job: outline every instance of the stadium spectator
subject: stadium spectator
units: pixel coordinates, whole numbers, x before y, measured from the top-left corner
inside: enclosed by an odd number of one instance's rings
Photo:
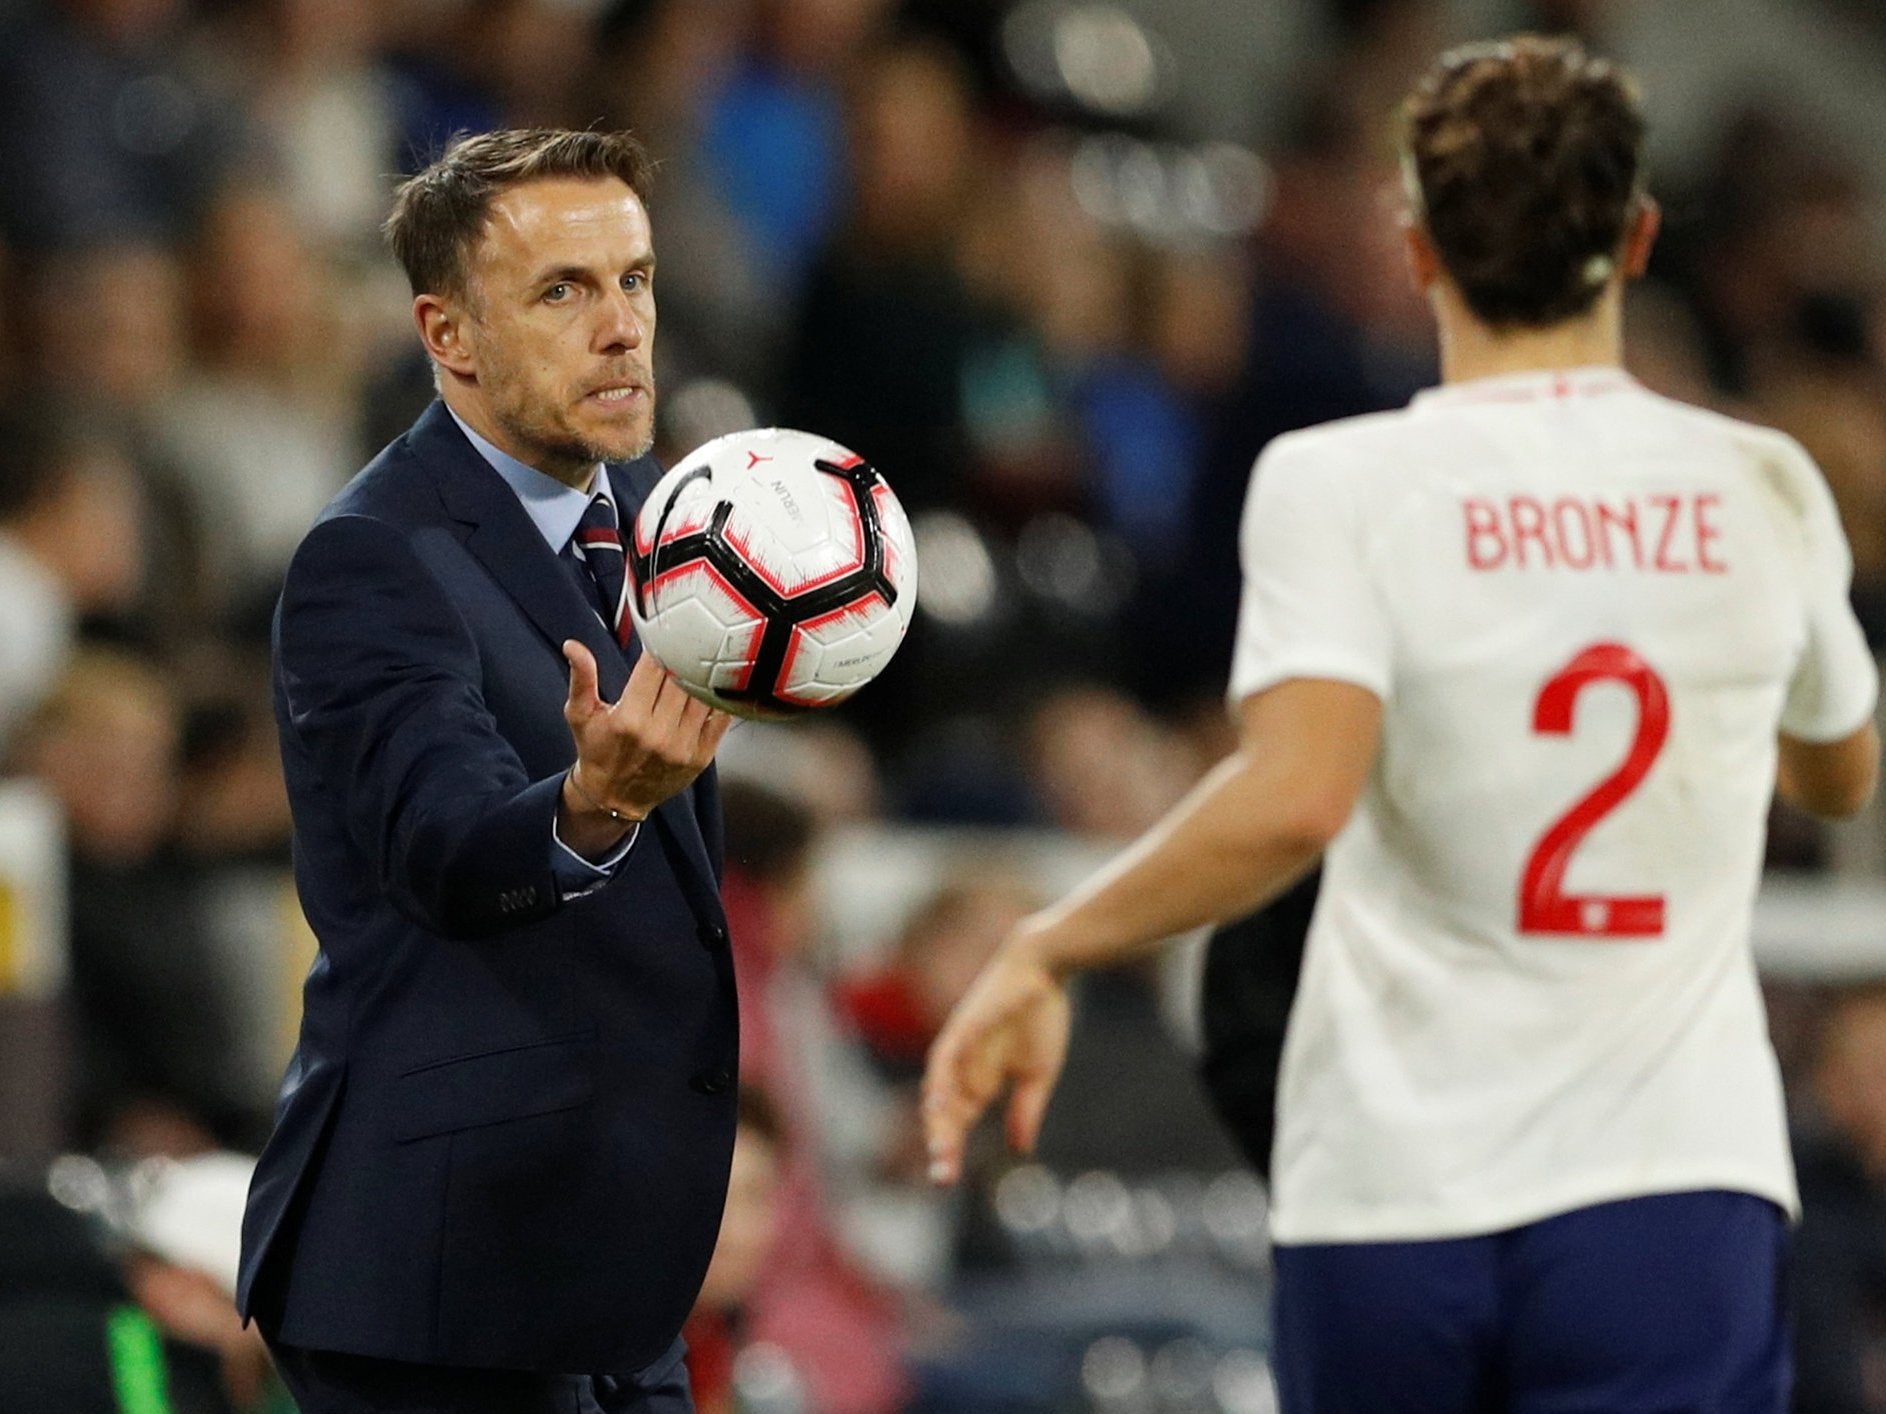
[[[849,1040],[867,1056],[876,1085],[872,1108],[877,1116],[871,1146],[854,1164],[843,1194],[845,1228],[874,1270],[890,1275],[912,1290],[941,1291],[955,1263],[963,1219],[959,1210],[939,1202],[927,1184],[918,1090],[924,1054],[952,1008],[1004,936],[1036,902],[1034,894],[994,861],[957,863],[940,888],[918,903],[884,955],[837,977],[833,986],[835,1007]],[[1139,1126],[1125,1120],[1119,1128],[1130,1131]]]
[[[887,1081],[912,1084],[921,1074],[923,1057],[946,1017],[1003,937],[1030,910],[1032,895],[1016,881],[980,869],[963,871],[917,906],[882,960],[838,978],[834,994],[839,1013]]]
[[[140,531],[148,571],[133,619],[153,637],[175,637],[186,623],[215,622],[215,607],[206,591],[199,554],[200,529],[182,491],[150,442],[151,430],[187,370],[189,353],[181,261],[173,245],[112,240],[46,252],[21,262],[19,396],[45,406],[78,409],[107,426],[136,468],[141,492]]]
[[[759,1285],[780,1236],[780,1198],[785,1155],[785,1137],[780,1118],[763,1090],[742,1084],[739,1099],[739,1116],[726,1204],[716,1245],[696,1306],[683,1331],[693,1395],[698,1414],[737,1414],[736,1366],[741,1350],[747,1346],[747,1305]],[[794,1391],[803,1400],[803,1388]]]
[[[864,739],[837,720],[803,720],[789,724],[743,723],[730,733],[717,760],[724,777],[750,779],[790,796],[809,811],[821,832],[840,826],[864,826],[882,821],[884,805],[877,763]]]
[[[19,409],[0,414],[0,756],[19,723],[50,693],[64,671],[82,618],[109,614],[126,609],[138,594],[143,576],[140,493],[135,474],[112,439],[46,409]]]
[[[99,242],[56,249],[25,262],[22,274],[22,382],[33,395],[66,400],[97,414],[148,417],[175,387],[188,358],[181,266],[173,245],[114,237]]]
[[[1181,572],[1160,584],[1140,622],[1159,625],[1162,632],[1142,634],[1145,657],[1138,682],[1160,684],[1165,695],[1183,701],[1217,693],[1230,658],[1238,580],[1237,539],[1225,530],[1238,522],[1254,460],[1272,438],[1296,428],[1402,404],[1432,371],[1426,355],[1412,360],[1397,345],[1406,332],[1388,282],[1401,279],[1398,255],[1382,244],[1380,208],[1386,176],[1379,137],[1380,114],[1361,111],[1338,73],[1324,73],[1302,91],[1275,162],[1269,208],[1253,240],[1248,320],[1239,374],[1211,408],[1193,496]]]
[[[181,717],[176,693],[161,672],[123,652],[89,648],[77,653],[53,692],[19,730],[14,766],[47,787],[64,812],[70,856],[68,904],[72,962],[72,1018],[78,1073],[73,1108],[78,1138],[143,1153],[187,1151],[208,1143],[208,1126],[225,1117],[231,1101],[228,1068],[238,1006],[208,950],[200,878],[171,849],[180,782]]]
[[[276,175],[300,238],[341,269],[361,266],[388,267],[378,233],[390,191],[390,175],[400,167],[400,93],[396,77],[382,55],[397,9],[368,0],[265,0],[259,4],[225,8],[212,16],[210,62],[223,90],[236,98],[253,123],[266,168]]]
[[[674,335],[665,334],[659,372],[666,387],[679,389],[682,379],[704,376],[732,379],[753,395],[772,395],[782,329],[797,294],[791,283],[780,278],[750,227],[736,217],[703,145],[710,109],[742,55],[749,25],[748,9],[725,0],[614,0],[599,18],[594,107],[605,120],[641,133],[661,165],[660,202],[666,252],[661,271],[663,308]]]
[[[963,505],[972,498],[982,450],[1006,449],[1033,419],[1026,383],[1016,399],[1012,323],[966,286],[958,264],[960,239],[982,151],[965,75],[951,52],[932,42],[904,42],[866,54],[853,78],[847,124],[850,202],[843,224],[812,260],[786,360],[783,409],[796,425],[814,426],[886,467],[895,467],[898,496],[913,514],[938,505]]]
[[[889,0],[750,0],[751,40],[741,61],[723,75],[704,117],[702,151],[721,195],[764,264],[768,280],[796,290],[815,254],[839,222],[844,188],[843,92],[860,54],[892,7]]]
[[[0,1184],[0,1407],[12,1414],[124,1414],[128,1408],[163,1409],[172,1414],[264,1414],[258,1406],[233,1404],[218,1352],[196,1341],[178,1337],[134,1299],[120,1255],[109,1250],[91,1220],[54,1202],[36,1175],[36,1182]],[[238,1383],[246,1393],[259,1388]]]
[[[1089,840],[1118,842],[1130,839],[1151,825],[1189,789],[1196,777],[1196,764],[1183,740],[1125,694],[1096,684],[1075,684],[1041,697],[1032,715],[1029,733],[1029,777],[1047,819],[1066,832]]]
[[[357,439],[361,359],[336,311],[329,274],[286,201],[258,188],[230,194],[211,212],[189,249],[186,286],[192,356],[178,385],[150,413],[152,441],[189,500],[189,518],[199,529],[201,574],[211,603],[259,642],[290,555],[319,511],[357,469],[363,449]]]
[[[174,42],[186,8],[182,0],[36,0],[0,34],[0,241],[31,254],[109,243],[167,243],[186,235],[245,156],[248,138],[235,111],[185,73]]]
[[[847,1076],[840,1032],[810,955],[818,935],[808,862],[815,822],[804,806],[772,789],[729,779],[726,786],[727,864],[723,884],[740,998],[741,1074],[776,1102],[785,1138],[779,1241],[748,1304],[747,1334],[784,1351],[805,1381],[812,1407],[830,1414],[874,1414],[895,1409],[903,1393],[901,1312],[897,1295],[863,1268],[840,1232],[833,1180],[836,1159],[869,1151],[882,1129],[873,1094],[856,1076]]]
[[[143,1164],[129,1171],[127,1212],[114,1217],[123,1226],[121,1263],[129,1291],[168,1339],[216,1357],[223,1390],[237,1414],[295,1414],[295,1407],[275,1375],[259,1331],[238,1316],[234,1303],[241,1215],[255,1160],[237,1152],[213,1152]]]
[[[1792,1279],[1797,1353],[1796,1414],[1866,1414],[1886,1408],[1886,988],[1874,983],[1838,993],[1829,1000],[1808,1082],[1810,1109],[1797,1124],[1796,1154],[1803,1206]]]

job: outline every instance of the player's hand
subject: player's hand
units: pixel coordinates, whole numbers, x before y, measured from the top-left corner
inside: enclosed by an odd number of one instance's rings
[[[570,670],[570,690],[564,713],[577,748],[575,808],[607,806],[634,820],[643,818],[663,801],[689,786],[711,761],[734,717],[692,698],[649,652],[641,654],[618,700],[612,704],[600,699],[595,658],[583,644],[571,639],[562,645]]]
[[[1061,1071],[1068,1044],[1070,1010],[1065,985],[1030,953],[1025,925],[987,965],[953,1011],[929,1053],[923,1084],[922,1106],[932,1181],[944,1186],[960,1179],[966,1137],[984,1111],[1007,1089],[1006,1137],[1013,1150],[1032,1153],[1050,1096]]]

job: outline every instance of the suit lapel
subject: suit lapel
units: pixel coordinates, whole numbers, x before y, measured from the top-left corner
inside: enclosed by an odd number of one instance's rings
[[[560,656],[563,641],[574,638],[587,646],[597,661],[601,693],[610,700],[620,694],[629,666],[598,616],[579,594],[566,567],[546,542],[510,488],[461,433],[442,404],[435,402],[417,423],[411,440],[416,453],[433,474],[442,503],[462,529],[464,542]]]

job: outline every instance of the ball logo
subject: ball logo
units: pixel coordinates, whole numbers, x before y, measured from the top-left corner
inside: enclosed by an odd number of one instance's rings
[[[784,481],[775,479],[769,483],[771,488],[779,499],[782,509],[795,522],[801,522],[804,518],[798,503]]]

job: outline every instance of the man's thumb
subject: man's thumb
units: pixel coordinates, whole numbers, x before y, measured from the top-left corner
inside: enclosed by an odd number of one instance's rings
[[[570,668],[569,708],[586,717],[602,706],[598,691],[598,671],[594,657],[584,644],[572,639],[563,642],[562,649]]]

